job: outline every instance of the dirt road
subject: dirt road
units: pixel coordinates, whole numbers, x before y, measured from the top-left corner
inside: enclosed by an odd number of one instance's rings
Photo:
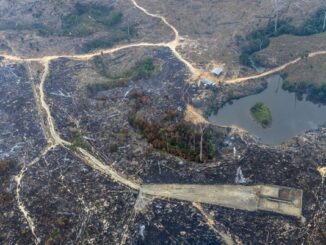
[[[123,45],[114,48],[102,50],[86,54],[79,54],[55,55],[36,58],[29,58],[21,57],[5,54],[1,55],[5,59],[18,63],[27,62],[38,62],[44,66],[44,69],[38,91],[36,100],[46,119],[45,126],[48,136],[48,145],[38,158],[34,159],[31,163],[27,164],[15,178],[17,183],[16,196],[19,208],[28,223],[31,230],[35,238],[35,243],[39,245],[40,241],[36,234],[33,220],[24,205],[20,197],[21,182],[28,168],[36,163],[49,152],[48,151],[59,145],[67,148],[72,144],[61,138],[60,134],[56,130],[55,123],[49,106],[46,101],[44,90],[44,86],[50,72],[50,65],[51,61],[61,58],[66,58],[85,61],[102,54],[111,54],[125,49],[141,47],[168,47],[180,61],[185,64],[194,78],[204,77],[205,73],[194,67],[191,63],[184,59],[177,50],[180,40],[179,31],[165,19],[163,16],[149,13],[146,9],[138,5],[135,0],[131,0],[135,7],[149,16],[161,19],[166,25],[172,29],[175,34],[175,39],[170,42],[164,43],[142,43]],[[142,185],[136,181],[118,172],[107,163],[103,163],[93,155],[84,149],[78,148],[75,153],[87,164],[94,169],[109,177],[114,181],[145,194],[159,198],[171,198],[193,202],[201,202],[235,208],[244,209],[250,211],[254,211],[259,209],[257,202],[257,194],[254,188],[247,188],[236,186],[223,187],[219,186],[205,187],[198,185],[190,185],[186,186],[176,184],[171,187],[171,185]],[[291,64],[298,62],[300,58],[284,65],[264,73],[253,76],[225,81],[230,83],[246,81],[252,79],[264,77],[284,69]],[[326,50],[309,54],[309,58],[317,55],[326,54]]]

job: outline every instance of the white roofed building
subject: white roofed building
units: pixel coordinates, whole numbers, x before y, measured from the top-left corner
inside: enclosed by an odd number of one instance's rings
[[[216,76],[220,76],[223,72],[225,70],[221,67],[216,67],[210,72],[212,73]]]

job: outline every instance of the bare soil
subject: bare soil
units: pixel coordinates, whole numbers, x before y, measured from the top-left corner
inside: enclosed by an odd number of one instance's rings
[[[47,36],[43,36],[39,35],[37,26],[41,24],[53,28],[61,29],[62,18],[74,12],[75,1],[71,0],[65,1],[19,1],[14,2],[7,0],[3,0],[0,5],[0,50],[7,53],[29,57],[39,57],[41,56],[68,53],[72,54],[82,52],[82,47],[85,43],[96,40],[105,40],[111,35],[110,32],[100,31],[86,37],[60,36],[53,35]],[[99,0],[95,4],[111,7],[123,14],[122,23],[119,24],[122,29],[132,25],[136,30],[136,35],[129,40],[125,39],[115,43],[115,46],[129,41],[134,43],[143,41],[152,42],[159,42],[173,39],[173,34],[171,30],[157,19],[147,16],[139,10],[135,9],[130,1],[109,1]],[[85,0],[79,2],[85,4],[90,3],[94,3],[94,1]]]
[[[308,59],[304,59],[299,62],[299,63],[289,66],[284,72],[286,72],[287,76],[287,78],[286,78],[289,82],[296,83],[304,81],[309,84],[317,85],[321,85],[326,83],[326,57],[324,56],[318,56]]]
[[[247,0],[206,0],[202,1],[180,0],[168,0],[164,1],[156,0],[140,0],[138,3],[145,7],[153,13],[159,13],[166,17],[179,31],[184,40],[183,44],[179,49],[184,56],[198,66],[206,69],[211,68],[217,64],[226,66],[228,76],[236,76],[243,73],[246,73],[248,68],[240,67],[239,62],[240,51],[239,46],[248,34],[257,29],[265,26],[274,17],[274,12],[273,1]],[[291,18],[293,23],[299,25],[325,3],[321,0],[313,0],[311,1],[282,1],[286,3],[282,10],[282,18]]]

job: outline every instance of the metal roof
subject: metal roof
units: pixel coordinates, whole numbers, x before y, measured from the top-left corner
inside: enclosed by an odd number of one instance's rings
[[[211,72],[217,75],[219,75],[224,71],[223,68],[219,67],[215,67],[217,68],[214,68]]]

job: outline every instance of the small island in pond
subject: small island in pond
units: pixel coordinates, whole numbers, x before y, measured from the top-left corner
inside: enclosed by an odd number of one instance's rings
[[[267,105],[261,102],[257,102],[253,107],[251,107],[250,111],[255,120],[259,123],[264,127],[265,127],[269,126],[272,122],[272,115],[270,110]]]

